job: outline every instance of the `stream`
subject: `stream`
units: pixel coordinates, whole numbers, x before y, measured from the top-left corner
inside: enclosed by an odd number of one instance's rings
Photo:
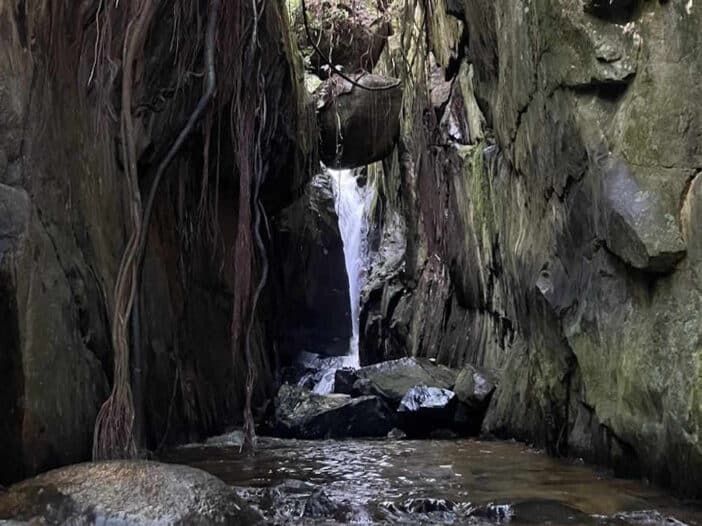
[[[308,441],[261,438],[260,447],[254,457],[241,454],[235,440],[229,444],[226,436],[209,445],[191,445],[167,452],[161,460],[187,464],[209,472],[238,488],[241,494],[261,511],[271,524],[563,524],[702,525],[702,508],[671,497],[638,481],[618,479],[579,462],[559,460],[515,442],[469,440],[378,440]]]

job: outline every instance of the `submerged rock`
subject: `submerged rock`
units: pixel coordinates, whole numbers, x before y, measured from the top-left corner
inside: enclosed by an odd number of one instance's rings
[[[395,416],[385,402],[376,396],[363,396],[355,399],[345,395],[319,395],[297,386],[283,385],[277,395],[275,403],[274,432],[280,436],[307,439],[353,437],[384,437],[394,426]]]
[[[198,469],[185,466],[143,461],[110,461],[75,465],[55,470],[14,485],[5,493],[0,494],[0,519],[13,519],[52,524],[172,524],[176,523],[199,524],[256,524],[261,522],[261,516],[246,504],[232,488],[216,477]]]
[[[387,434],[387,438],[393,440],[400,440],[405,439],[407,438],[407,434],[402,430],[398,428],[394,428]]]
[[[350,507],[344,503],[338,503],[329,498],[329,497],[322,488],[314,491],[305,503],[304,508],[303,517],[319,519],[320,518],[333,518],[341,522],[346,520],[347,516],[350,511]]]

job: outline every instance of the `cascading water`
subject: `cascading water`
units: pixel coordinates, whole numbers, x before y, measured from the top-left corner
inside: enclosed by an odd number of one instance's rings
[[[346,270],[349,283],[349,291],[352,326],[352,336],[349,347],[348,366],[359,367],[359,320],[360,298],[363,276],[363,241],[365,229],[365,213],[369,193],[366,187],[362,188],[358,186],[356,178],[351,170],[332,171],[330,173],[334,192],[340,233],[342,238]]]
[[[315,387],[314,392],[324,394],[331,392],[334,386],[334,378],[336,369],[340,367],[351,367],[358,368],[360,364],[359,355],[359,326],[360,294],[363,283],[364,270],[363,265],[363,243],[365,228],[365,214],[370,195],[368,187],[360,188],[352,170],[328,170],[335,199],[335,204],[343,246],[346,270],[348,278],[352,331],[352,336],[349,343],[349,351],[347,355],[336,359],[330,359],[329,367]]]

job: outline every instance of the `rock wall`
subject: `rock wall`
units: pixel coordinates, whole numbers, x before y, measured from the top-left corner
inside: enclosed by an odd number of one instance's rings
[[[405,355],[432,356],[449,365],[471,364],[499,368],[503,376],[482,428],[485,433],[528,440],[553,452],[613,466],[619,473],[639,475],[699,497],[702,484],[702,223],[702,109],[700,105],[702,69],[702,12],[696,2],[541,0],[456,0],[427,3],[413,15],[424,27],[427,44],[412,37],[397,39],[384,59],[386,69],[405,80],[402,132],[396,152],[377,169],[374,181],[380,196],[373,213],[373,261],[361,315],[361,359],[367,363]],[[416,52],[430,54],[410,72],[394,70],[392,58]]]
[[[280,359],[284,362],[291,362],[302,350],[329,356],[345,355],[348,351],[348,342],[352,335],[348,279],[345,270],[343,244],[339,229],[334,197],[329,173],[323,172],[314,176],[307,186],[303,195],[274,218],[276,235],[274,257],[282,262],[278,267],[280,274],[276,277],[281,305],[282,316],[277,326]]]
[[[109,392],[112,374],[111,313],[116,275],[130,226],[125,210],[127,191],[120,163],[119,98],[100,90],[95,74],[96,25],[103,2],[0,2],[0,413],[0,484],[60,465],[89,459],[96,414]],[[245,369],[242,356],[232,352],[230,335],[233,283],[232,253],[236,231],[238,187],[228,133],[230,110],[226,100],[218,99],[207,119],[214,132],[208,136],[199,125],[168,172],[157,198],[143,273],[143,292],[140,296],[141,352],[133,361],[136,406],[143,446],[154,448],[168,442],[198,438],[240,419]],[[198,47],[204,3],[161,4],[147,42],[134,94],[142,193],[145,197],[154,169],[184,125],[202,92]],[[279,4],[270,4],[260,18],[258,37],[263,54],[262,71],[268,85],[268,106],[277,118],[267,121],[276,139],[266,154],[267,178],[262,197],[270,215],[290,204],[306,182],[314,147],[304,104],[300,63],[288,32],[287,15]],[[254,335],[260,399],[266,396],[276,370],[267,326],[276,318],[276,304],[264,293]],[[115,7],[111,39],[101,45],[115,46],[119,57],[124,25],[118,14],[130,3]],[[179,75],[178,63],[193,59],[195,74]],[[119,72],[119,62],[107,64],[107,74]],[[210,185],[202,189],[203,172]]]

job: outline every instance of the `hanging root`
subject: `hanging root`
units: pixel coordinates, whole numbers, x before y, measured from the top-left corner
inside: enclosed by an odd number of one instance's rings
[[[137,54],[141,52],[153,13],[152,0],[143,0],[127,27],[123,49],[123,65],[121,95],[121,114],[122,154],[129,198],[129,211],[132,222],[132,231],[122,258],[115,288],[115,304],[113,320],[114,376],[112,393],[99,411],[95,426],[93,448],[93,459],[116,458],[128,458],[136,456],[136,446],[133,435],[134,419],[134,407],[131,390],[129,360],[129,317],[134,300],[136,287],[133,264],[141,231],[141,200],[139,191],[135,140],[132,113],[132,99],[133,77]]]
[[[268,123],[265,77],[260,49],[258,23],[266,16],[265,2],[253,0],[253,22],[247,27],[244,23],[249,18],[243,3],[236,7],[237,12],[232,14],[236,22],[231,35],[233,48],[242,50],[235,59],[232,98],[230,122],[239,186],[238,216],[235,252],[233,262],[235,279],[231,326],[231,335],[233,359],[236,365],[242,350],[246,369],[244,412],[244,442],[242,448],[251,453],[256,445],[255,425],[252,408],[257,368],[253,350],[253,331],[257,306],[267,281],[269,265],[261,232],[261,225],[266,222],[265,211],[260,199],[260,191],[265,179],[266,167],[263,153],[270,144],[272,127]],[[252,285],[255,280],[253,270],[258,259],[262,268],[254,290]]]
[[[142,205],[138,182],[137,160],[132,111],[133,77],[137,54],[142,52],[148,28],[154,13],[153,0],[142,0],[134,17],[128,24],[123,52],[122,97],[121,122],[122,154],[128,189],[132,231],[121,261],[115,289],[115,303],[113,323],[113,342],[115,361],[113,388],[109,398],[103,405],[96,420],[93,443],[93,456],[94,460],[112,458],[130,458],[136,456],[137,448],[133,434],[135,413],[130,380],[129,332],[129,322],[139,285],[139,277],[156,193],[163,174],[190,133],[213,96],[215,88],[214,56],[217,16],[220,0],[210,0],[205,50],[207,74],[205,91],[192,115],[163,160],[158,166],[142,217]]]

